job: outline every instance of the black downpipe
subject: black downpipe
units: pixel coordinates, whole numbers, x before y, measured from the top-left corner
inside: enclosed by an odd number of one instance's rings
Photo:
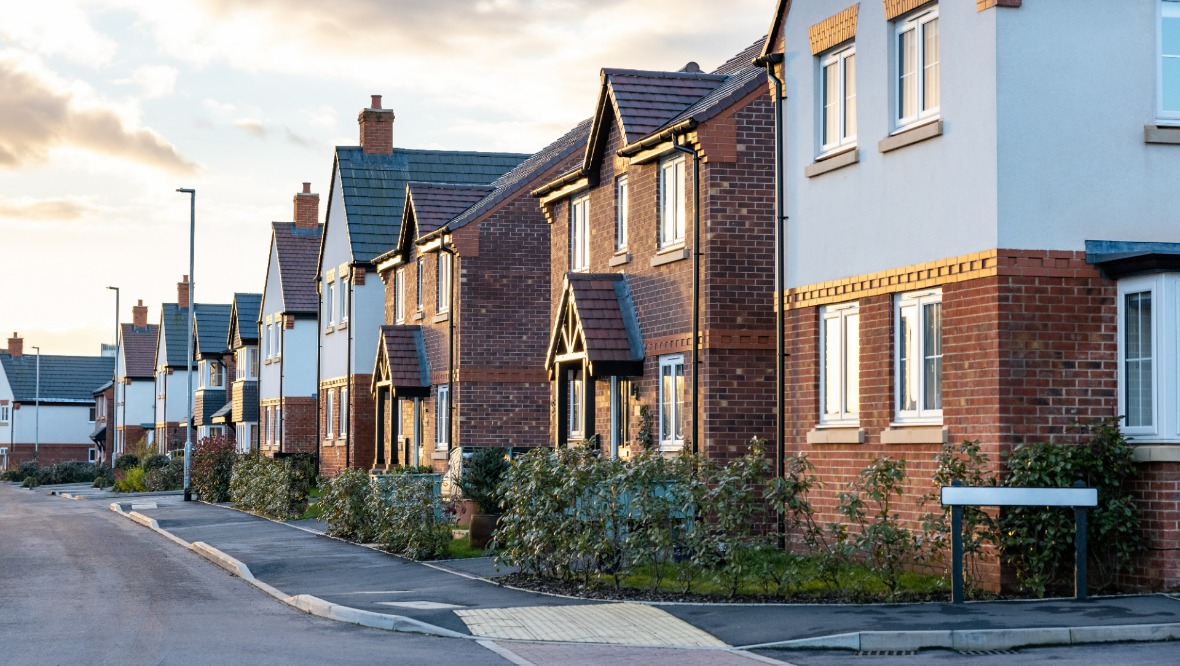
[[[455,363],[454,322],[457,310],[457,303],[455,298],[457,257],[454,247],[440,238],[440,252],[446,252],[450,257],[450,274],[448,313],[448,398],[447,405],[448,429],[447,438],[448,452],[454,448],[454,436],[455,432],[454,415],[455,396],[453,386]]]
[[[693,455],[699,452],[700,431],[699,422],[700,404],[699,376],[700,328],[700,262],[703,254],[700,250],[701,207],[700,202],[700,157],[697,151],[687,148],[681,142],[684,138],[678,134],[673,140],[673,150],[693,156],[693,222],[694,232],[692,255],[692,328],[691,333],[692,351],[691,379],[693,388],[692,399],[692,431],[691,448]]]
[[[775,66],[783,62],[784,54],[772,53],[755,59],[754,64],[765,67],[775,91],[775,237],[775,282],[774,293],[776,320],[776,428],[778,476],[783,479],[785,472],[785,389],[786,380],[785,357],[785,254],[787,221],[783,188],[784,177],[783,116],[784,81],[776,74]],[[778,516],[779,546],[785,549],[785,516],[781,509]]]
[[[348,403],[353,399],[352,374],[352,355],[353,339],[356,332],[356,323],[353,316],[354,311],[353,268],[350,264],[348,279],[348,326],[345,386],[348,390]],[[351,450],[353,443],[351,432],[353,428],[353,420],[351,412],[346,405],[340,404],[337,411],[342,415],[348,409],[348,425],[350,432],[342,433],[345,437],[345,451],[346,455],[345,468],[351,467]]]
[[[317,454],[316,458],[317,476],[322,473],[322,437],[320,412],[321,404],[319,400],[322,389],[321,385],[322,373],[322,344],[323,338],[322,319],[324,302],[323,301],[323,280],[317,275],[316,280],[318,284],[317,323],[317,361],[315,402],[316,406],[316,446]]]
[[[280,453],[284,452],[284,442],[283,423],[285,419],[285,396],[284,391],[285,365],[286,359],[284,355],[280,360],[279,409],[279,415],[278,422],[274,425],[278,430],[278,450]],[[280,314],[282,324],[280,328],[280,348],[285,356],[285,313]],[[317,358],[317,370],[318,368],[318,356]],[[318,391],[318,379],[317,381],[317,393]],[[317,414],[317,424],[318,422],[318,412]]]

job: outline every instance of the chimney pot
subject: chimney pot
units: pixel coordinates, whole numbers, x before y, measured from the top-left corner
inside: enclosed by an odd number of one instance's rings
[[[293,198],[293,205],[294,211],[293,216],[296,228],[315,228],[318,224],[318,217],[319,195],[311,192],[309,182],[303,182],[303,192],[296,194]]]
[[[7,344],[8,353],[14,358],[20,358],[23,354],[23,338],[21,338],[17,332],[13,332],[12,337],[8,339]]]
[[[369,108],[376,109],[381,109],[381,101],[382,95],[371,95],[371,107]]]
[[[189,294],[190,284],[188,275],[184,275],[182,281],[177,286],[177,302],[179,307],[185,309],[189,308]]]
[[[132,308],[133,320],[133,326],[137,328],[146,328],[147,324],[147,307],[143,305],[142,299],[139,299],[138,304]]]
[[[310,194],[311,192],[310,188],[311,186],[310,182],[303,182],[302,187],[303,187],[302,192],[306,194]]]
[[[395,116],[392,110],[381,109],[381,95],[372,95],[372,107],[363,109],[358,115],[359,135],[360,146],[365,154],[392,154],[393,150],[392,137],[392,128]]]

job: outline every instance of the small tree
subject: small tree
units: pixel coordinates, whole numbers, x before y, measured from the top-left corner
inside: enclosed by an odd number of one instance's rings
[[[502,483],[510,467],[510,462],[507,458],[504,449],[497,447],[488,447],[477,450],[469,461],[465,462],[457,484],[464,498],[476,503],[483,514],[494,514],[500,512],[504,496]]]
[[[237,457],[235,444],[232,440],[219,436],[211,436],[200,440],[193,448],[191,460],[190,475],[191,486],[196,490],[202,500],[209,502],[225,502],[230,499],[229,490],[233,464]]]

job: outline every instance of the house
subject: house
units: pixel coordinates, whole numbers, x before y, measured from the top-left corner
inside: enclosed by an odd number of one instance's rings
[[[69,461],[96,461],[97,448],[89,436],[95,431],[96,413],[94,390],[113,379],[115,358],[107,356],[65,356],[24,353],[24,340],[16,333],[8,339],[6,350],[0,351],[0,461],[12,468],[33,459],[43,466]]]
[[[397,246],[374,260],[385,287],[385,324],[381,329],[372,389],[377,408],[375,467],[430,464],[440,471],[447,466],[450,452],[460,447],[512,446],[519,447],[548,445],[548,379],[542,360],[547,341],[550,246],[547,222],[529,191],[579,163],[589,126],[588,120],[489,184],[479,171],[468,183],[408,182]]]
[[[625,456],[638,445],[672,453],[686,448],[720,461],[744,454],[752,437],[769,438],[774,431],[773,218],[773,107],[767,95],[765,73],[750,64],[758,48],[750,47],[710,74],[692,62],[680,71],[601,70],[601,87],[581,164],[533,190],[551,226],[551,325],[544,362],[551,384],[551,438],[558,446],[588,441],[614,456]]]
[[[93,391],[95,416],[94,429],[88,437],[95,444],[95,461],[108,464],[113,463],[107,443],[111,438],[112,426],[115,420],[114,380],[107,382]],[[0,455],[0,469],[4,469],[6,465],[5,455]],[[0,405],[0,416],[3,416],[3,409]]]
[[[382,109],[380,95],[373,95],[371,106],[358,114],[360,146],[335,148],[324,230],[317,262],[319,305],[318,339],[319,443],[318,457],[321,473],[330,475],[345,467],[368,469],[374,465],[375,407],[370,389],[377,351],[378,333],[383,321],[384,292],[380,281],[369,277],[375,269],[374,258],[395,246],[403,211],[406,184],[410,181],[488,184],[520,163],[526,155],[393,148],[393,110]]]
[[[141,441],[150,442],[154,428],[154,402],[153,398],[155,347],[159,332],[158,325],[147,324],[147,308],[140,299],[132,309],[132,323],[120,325],[120,341],[116,366],[116,379],[112,421],[115,451],[121,453]]]
[[[265,284],[259,315],[261,365],[258,384],[260,411],[260,451],[270,458],[277,453],[313,453],[317,451],[317,416],[318,300],[316,279],[318,255],[322,237],[322,226],[318,221],[319,195],[311,192],[310,183],[303,183],[302,191],[293,196],[293,222],[273,222]]]
[[[258,380],[260,366],[258,324],[262,295],[255,293],[235,293],[231,309],[227,343],[235,361],[234,379],[230,386],[229,409],[227,414],[214,415],[214,424],[220,423],[232,428],[239,453],[259,452],[259,403]]]
[[[912,484],[897,509],[915,525],[921,510],[912,503],[928,486],[932,460],[943,443],[977,439],[997,467],[1002,453],[1023,442],[1080,440],[1075,424],[1118,415],[1137,448],[1140,502],[1149,549],[1139,557],[1131,584],[1172,588],[1180,583],[1179,530],[1180,487],[1180,327],[1176,326],[1180,287],[1180,118],[1180,1],[1054,3],[986,0],[973,3],[899,0],[780,2],[764,50],[783,120],[781,168],[785,221],[786,404],[788,449],[807,453],[826,485],[815,506],[833,508],[836,494],[874,456],[906,457]],[[999,586],[999,565],[992,566],[986,583]]]
[[[208,304],[198,303],[194,305],[193,322],[193,356],[196,361],[196,377],[192,418],[197,440],[212,436],[233,437],[234,432],[226,427],[226,418],[232,413],[232,405],[227,387],[228,378],[235,374],[236,364],[228,343],[232,304]]]
[[[161,452],[173,451],[184,447],[187,435],[186,422],[189,418],[188,379],[188,311],[190,284],[187,274],[177,286],[177,303],[163,303],[155,351],[155,386],[154,431],[156,444]],[[194,443],[197,437],[194,431],[193,436]]]

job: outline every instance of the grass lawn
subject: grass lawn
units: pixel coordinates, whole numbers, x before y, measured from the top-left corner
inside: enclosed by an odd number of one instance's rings
[[[323,492],[319,487],[310,489],[309,496],[309,504],[306,510],[299,518],[300,520],[305,519],[319,519],[322,513],[322,507],[318,501]]]
[[[491,554],[484,549],[480,548],[473,548],[470,544],[470,539],[466,536],[462,538],[452,540],[449,547],[451,559],[462,559],[484,557]]]

